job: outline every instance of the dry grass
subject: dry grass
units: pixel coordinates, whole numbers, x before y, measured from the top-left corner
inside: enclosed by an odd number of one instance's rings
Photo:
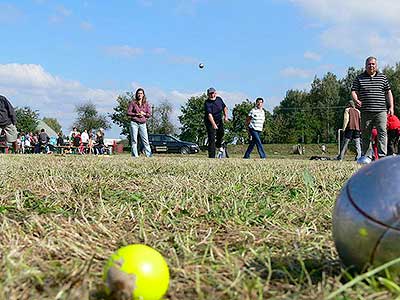
[[[345,162],[269,159],[264,161],[235,159],[217,160],[188,156],[159,157],[132,159],[126,155],[107,157],[81,156],[1,155],[0,169],[0,299],[105,299],[102,283],[102,268],[108,256],[120,246],[132,243],[145,243],[159,250],[167,260],[171,271],[171,282],[167,299],[322,299],[343,285],[345,273],[338,260],[331,236],[331,214],[335,198],[342,185],[359,167],[353,162]],[[337,299],[393,299],[394,293],[372,280],[358,283]]]

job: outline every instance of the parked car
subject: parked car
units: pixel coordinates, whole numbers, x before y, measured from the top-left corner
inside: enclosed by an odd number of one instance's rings
[[[194,143],[180,140],[170,135],[162,134],[149,134],[149,141],[151,149],[153,153],[177,153],[186,154],[197,153],[201,150],[198,145]]]

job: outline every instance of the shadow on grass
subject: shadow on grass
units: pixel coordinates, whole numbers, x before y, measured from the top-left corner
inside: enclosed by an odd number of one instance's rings
[[[327,277],[334,277],[342,274],[341,261],[337,260],[318,258],[312,258],[302,259],[298,257],[290,256],[292,257],[272,257],[269,262],[259,260],[255,260],[246,265],[249,272],[256,274],[263,279],[268,280],[273,280],[284,281],[293,284],[317,284]]]

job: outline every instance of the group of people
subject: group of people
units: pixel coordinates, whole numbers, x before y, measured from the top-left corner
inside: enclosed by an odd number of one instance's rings
[[[351,140],[355,142],[357,154],[356,158],[359,163],[369,163],[370,161],[384,157],[388,155],[398,154],[398,148],[400,132],[400,121],[394,114],[394,100],[390,85],[386,76],[378,70],[378,65],[376,57],[367,57],[365,64],[365,71],[361,74],[357,76],[353,83],[351,92],[352,98],[344,112],[343,131],[344,129],[344,138],[338,160],[342,160],[347,150],[348,145]]]
[[[351,95],[352,99],[345,110],[343,123],[344,139],[338,159],[342,160],[347,150],[348,145],[351,140],[355,141],[357,153],[356,157],[359,162],[364,163],[373,158],[369,153],[372,132],[376,131],[376,136],[373,143],[376,147],[375,155],[376,159],[399,152],[400,121],[394,114],[394,102],[390,85],[386,76],[378,70],[377,58],[371,56],[366,59],[364,72],[356,77],[353,83]],[[215,158],[218,151],[223,152],[224,122],[228,121],[228,109],[222,98],[218,96],[214,87],[207,90],[207,99],[204,104],[204,123],[207,131],[208,145],[208,158]],[[144,89],[140,88],[136,90],[134,99],[129,103],[127,114],[130,120],[131,154],[134,158],[139,156],[138,145],[138,135],[141,140],[144,154],[148,157],[152,156],[147,130],[146,122],[152,116],[151,107],[147,100]],[[15,152],[18,151],[19,146],[37,144],[41,147],[50,143],[50,139],[43,130],[38,134],[32,135],[32,133],[18,135],[16,127],[16,117],[14,109],[10,103],[4,96],[0,96],[0,128],[5,137],[7,142],[11,143]],[[264,102],[263,98],[256,98],[255,106],[249,113],[246,119],[246,127],[248,131],[250,142],[243,158],[248,158],[255,147],[257,148],[260,158],[265,159],[266,155],[260,137],[265,119],[265,113],[263,107]],[[89,153],[102,154],[104,150],[104,130],[100,129],[94,137],[85,130],[80,134],[75,127],[69,136],[70,145],[78,148]],[[56,146],[64,146],[64,140],[61,133],[56,142]]]
[[[56,139],[54,138],[51,139],[45,131],[45,129],[41,129],[40,131],[34,132],[21,132],[17,134],[17,153],[43,153],[41,152],[49,153],[50,151],[49,145],[55,145]]]
[[[81,132],[78,131],[77,127],[74,127],[67,138],[67,145],[64,141],[62,133],[60,131],[57,141],[57,146],[64,146],[66,149],[66,151],[73,151],[70,149],[77,149],[78,154],[106,154],[107,148],[104,142],[104,135],[105,133],[103,128],[101,128],[95,132],[89,131],[85,129]]]
[[[224,128],[224,122],[228,121],[228,109],[221,97],[217,95],[216,89],[211,87],[207,91],[207,99],[204,104],[204,123],[207,131],[208,145],[208,158],[215,158],[222,152],[226,151],[223,146]],[[136,90],[134,99],[129,104],[127,114],[130,119],[131,153],[133,157],[139,157],[138,142],[139,135],[145,156],[150,157],[152,154],[149,141],[146,123],[152,114],[151,107],[148,102],[144,90],[140,88]],[[265,113],[263,109],[264,98],[257,98],[255,106],[250,112],[246,120],[246,125],[250,139],[250,144],[243,158],[249,158],[252,151],[256,146],[261,159],[266,157],[260,137],[265,119]]]
[[[49,137],[44,128],[34,133],[30,132],[25,133],[21,132],[17,134],[16,144],[17,146],[16,153],[45,153],[49,154],[55,152],[57,148],[59,153],[96,154],[104,154],[107,152],[107,148],[104,143],[104,129],[100,128],[96,133],[90,133],[85,129],[81,134],[75,126],[67,137],[64,137],[63,133],[59,132],[58,137]]]

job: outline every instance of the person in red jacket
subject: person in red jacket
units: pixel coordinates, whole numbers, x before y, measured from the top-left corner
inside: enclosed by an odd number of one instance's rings
[[[388,114],[387,117],[387,126],[388,140],[387,155],[399,154],[398,153],[399,140],[400,132],[400,121],[398,117],[397,116]]]

